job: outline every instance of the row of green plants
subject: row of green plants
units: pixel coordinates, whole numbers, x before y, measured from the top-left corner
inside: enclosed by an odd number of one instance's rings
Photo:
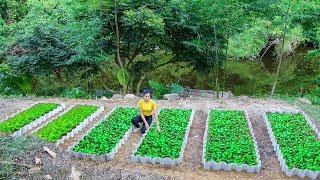
[[[136,108],[130,108],[118,107],[104,120],[87,135],[73,148],[73,151],[78,152],[90,154],[102,155],[105,154],[110,153],[124,136],[127,131],[132,127],[131,120],[132,117],[137,116],[138,112]]]
[[[42,139],[46,140],[50,142],[56,142],[75,128],[88,117],[95,112],[98,108],[97,106],[91,105],[78,105],[69,110],[69,111],[58,118],[52,121],[46,126],[42,128],[38,131],[34,133],[36,136]]]
[[[209,116],[207,134],[207,141],[205,145],[205,157],[204,157],[206,161],[214,161],[218,163],[222,162],[231,163],[235,163],[241,165],[246,164],[252,166],[258,164],[257,157],[255,149],[254,142],[252,135],[250,134],[250,130],[245,115],[243,111],[229,110],[211,110]]]
[[[283,157],[289,169],[296,168],[303,170],[310,169],[308,170],[320,171],[320,142],[315,133],[313,129],[310,127],[305,118],[302,114],[280,113],[268,113],[267,117],[272,129],[272,131],[283,155]]]
[[[39,103],[29,108],[13,117],[0,123],[0,132],[7,134],[11,134],[16,131],[17,131],[25,126],[30,123],[44,115],[53,110],[59,106],[58,104],[48,103]]]
[[[159,122],[162,130],[158,133],[156,126],[153,125],[143,140],[141,144],[134,155],[139,156],[166,158],[174,159],[179,158],[185,135],[192,111],[193,110],[181,109],[162,109],[159,115]]]

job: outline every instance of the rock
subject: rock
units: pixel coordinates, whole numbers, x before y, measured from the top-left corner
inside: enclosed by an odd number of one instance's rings
[[[312,103],[309,99],[303,98],[298,98],[298,101],[306,104],[312,104]]]
[[[51,180],[52,178],[49,174],[44,177],[44,178],[48,180]]]
[[[29,169],[28,170],[29,175],[30,174],[33,174],[37,173],[41,171],[40,167],[33,167]]]
[[[123,96],[120,94],[114,94],[111,99],[123,99]]]
[[[131,100],[138,99],[138,97],[133,94],[128,94],[124,96],[124,99],[127,100]]]
[[[240,96],[238,97],[240,101],[244,101],[249,100],[249,97],[247,96]]]
[[[162,97],[165,99],[170,101],[174,101],[179,99],[179,95],[175,93],[171,93],[173,94],[166,94]]]
[[[101,97],[100,101],[101,100],[108,100],[108,97],[107,99],[105,96]]]
[[[35,161],[36,165],[39,165],[41,163],[41,159],[37,157],[35,157]]]
[[[49,154],[55,159],[56,157],[56,153],[49,149],[48,147],[44,146],[44,150]]]
[[[72,168],[70,176],[72,180],[80,180],[81,173],[77,170],[76,169],[73,165]]]

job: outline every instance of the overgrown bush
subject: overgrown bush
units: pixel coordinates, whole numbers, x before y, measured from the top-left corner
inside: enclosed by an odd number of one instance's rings
[[[87,98],[88,96],[88,94],[83,90],[79,87],[75,88],[73,88],[69,90],[70,89],[65,90],[60,96],[68,98]]]
[[[156,81],[151,80],[147,82],[149,83],[149,85],[152,89],[153,93],[153,97],[156,99],[160,99],[164,96],[163,95],[168,93],[169,91],[169,89],[165,86],[161,84]]]
[[[174,83],[173,82],[170,86],[170,93],[182,94],[184,91],[184,87],[178,84]]]
[[[106,90],[102,89],[98,89],[97,91],[96,89],[92,95],[92,98],[99,98],[103,97],[110,98],[115,94],[114,91],[108,89]]]
[[[307,98],[313,103],[311,104],[315,104],[320,105],[320,87],[319,87],[315,89],[308,94],[307,93],[306,98]]]

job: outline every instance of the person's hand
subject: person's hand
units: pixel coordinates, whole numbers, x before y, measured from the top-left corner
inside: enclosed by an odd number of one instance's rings
[[[160,128],[158,124],[157,129],[157,131],[160,132]]]
[[[150,127],[148,123],[145,123],[146,130],[148,130]]]

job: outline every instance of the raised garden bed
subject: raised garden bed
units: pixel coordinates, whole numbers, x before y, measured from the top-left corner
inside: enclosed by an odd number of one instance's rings
[[[190,109],[161,109],[159,116],[159,122],[162,130],[159,133],[154,122],[151,127],[143,136],[136,148],[133,152],[131,156],[131,161],[135,163],[139,162],[144,163],[151,163],[153,164],[158,163],[162,165],[168,166],[172,166],[180,164],[182,162],[184,151],[186,145],[189,132],[192,122],[194,114],[194,111]]]
[[[132,132],[132,128],[131,119],[138,114],[138,110],[136,108],[128,107],[116,107],[103,118],[93,127],[89,130],[87,134],[83,135],[78,141],[68,148],[70,155],[76,158],[82,159],[86,159],[99,160],[103,161],[112,159],[117,151],[126,140]]]
[[[59,117],[48,122],[41,127],[34,133],[33,134],[38,137],[47,141],[56,143],[57,146],[61,143],[71,135],[75,134],[79,131],[89,122],[99,115],[104,109],[103,107],[99,107],[95,105],[82,104],[80,105],[76,105],[71,107],[67,110],[60,116]]]
[[[57,113],[63,110],[66,106],[52,103],[39,103],[33,105],[29,108],[27,108],[12,115],[0,121],[0,133],[1,133],[14,136],[14,137],[21,136],[28,131],[40,124],[47,119],[51,117]]]
[[[261,162],[258,150],[253,131],[252,126],[246,113],[242,111],[230,110],[215,109],[210,111],[207,119],[205,133],[203,143],[203,152],[202,161],[205,169],[221,170],[221,169],[226,171],[235,170],[239,172],[242,171],[246,171],[250,173],[259,172],[261,167]]]
[[[301,177],[308,177],[312,179],[320,178],[320,135],[319,131],[315,126],[310,119],[304,112],[300,111],[276,111],[272,112],[268,112],[263,116],[265,122],[267,126],[268,132],[282,169],[286,175],[291,177],[295,175]]]

